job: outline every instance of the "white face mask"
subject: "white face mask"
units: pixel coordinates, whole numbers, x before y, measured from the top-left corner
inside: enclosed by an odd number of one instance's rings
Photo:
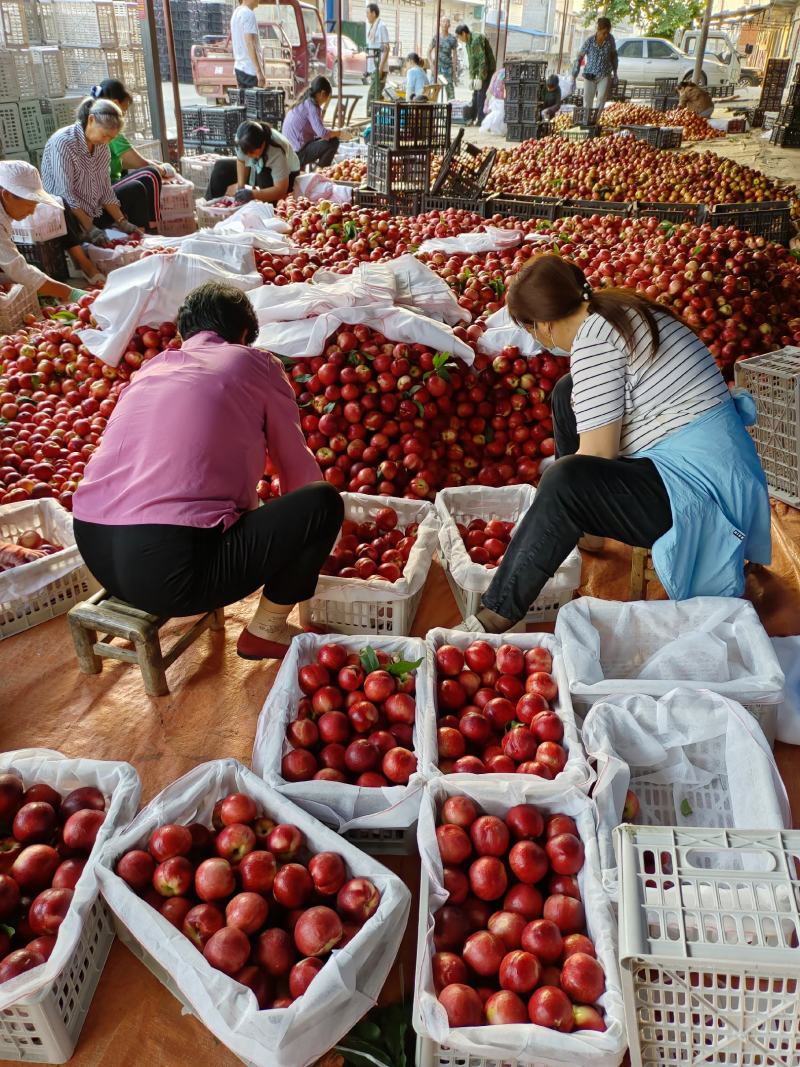
[[[564,357],[570,357],[571,352],[562,348],[555,344],[552,331],[552,327],[549,323],[550,343],[543,345],[554,355]]]

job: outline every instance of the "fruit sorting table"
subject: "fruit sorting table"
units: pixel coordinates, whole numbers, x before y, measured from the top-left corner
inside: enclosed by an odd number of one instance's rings
[[[277,671],[276,663],[252,664],[239,659],[234,652],[239,630],[253,612],[251,600],[228,608],[225,634],[196,640],[169,669],[170,695],[153,701],[143,694],[141,679],[127,664],[111,662],[100,674],[89,676],[78,673],[64,616],[0,643],[0,744],[4,750],[34,744],[57,748],[69,756],[128,759],[141,775],[144,802],[198,763],[225,755],[250,763],[258,714]],[[234,1067],[240,1062],[193,1017],[181,1015],[180,1005],[132,955],[116,940],[94,998],[71,1067],[208,1067]],[[748,577],[747,591],[771,635],[796,633],[800,616],[800,511],[773,501],[774,560],[770,568],[756,567]],[[625,601],[629,592],[631,550],[609,542],[601,556],[585,556],[581,593]],[[422,635],[433,626],[453,626],[459,617],[442,570],[434,561],[415,621],[414,634]],[[413,982],[417,919],[413,906],[402,950],[384,991],[386,1001],[410,1000]],[[800,825],[800,750],[777,743],[775,753],[792,801],[796,825]],[[381,858],[401,876],[417,896],[419,860],[413,856]],[[176,636],[181,624],[171,621],[163,626],[162,638]],[[648,591],[650,598],[662,594],[656,582]]]

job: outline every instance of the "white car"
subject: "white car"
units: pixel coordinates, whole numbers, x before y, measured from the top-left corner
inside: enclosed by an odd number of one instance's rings
[[[694,58],[681,51],[672,43],[664,39],[652,37],[628,37],[617,42],[618,64],[618,78],[635,85],[653,85],[658,78],[677,78],[678,83],[692,78],[694,67]],[[716,88],[728,80],[728,67],[707,54],[703,59],[701,83]]]

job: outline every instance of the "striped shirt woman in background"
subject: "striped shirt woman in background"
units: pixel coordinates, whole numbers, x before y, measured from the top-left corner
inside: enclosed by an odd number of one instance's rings
[[[571,373],[558,380],[551,398],[557,461],[543,474],[533,504],[522,520],[476,616],[466,620],[466,629],[503,632],[523,618],[545,584],[584,535],[611,538],[632,546],[652,548],[657,572],[670,596],[741,595],[745,556],[755,562],[769,561],[769,507],[765,479],[741,415],[706,345],[669,309],[626,289],[592,290],[581,269],[556,254],[537,256],[519,272],[508,292],[507,305],[512,318],[553,354],[570,357]],[[666,562],[658,569],[666,547]]]
[[[107,247],[109,242],[104,229],[111,226],[127,234],[138,234],[142,231],[128,220],[119,199],[112,188],[110,174],[111,161],[109,143],[122,132],[124,116],[120,108],[112,101],[87,98],[79,106],[76,123],[55,132],[47,142],[43,153],[41,170],[43,186],[50,194],[60,197],[64,203],[67,234],[64,240],[67,251],[92,285],[102,281],[102,277],[82,251],[82,245],[88,242],[99,247]]]

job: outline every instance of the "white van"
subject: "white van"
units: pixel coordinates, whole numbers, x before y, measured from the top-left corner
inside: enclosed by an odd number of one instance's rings
[[[627,37],[617,42],[617,51],[619,60],[618,71],[619,78],[635,85],[653,85],[658,78],[677,78],[678,83],[692,78],[694,67],[694,59],[665,39],[653,37]],[[716,89],[728,80],[728,68],[710,55],[705,55],[703,63],[701,82]]]

